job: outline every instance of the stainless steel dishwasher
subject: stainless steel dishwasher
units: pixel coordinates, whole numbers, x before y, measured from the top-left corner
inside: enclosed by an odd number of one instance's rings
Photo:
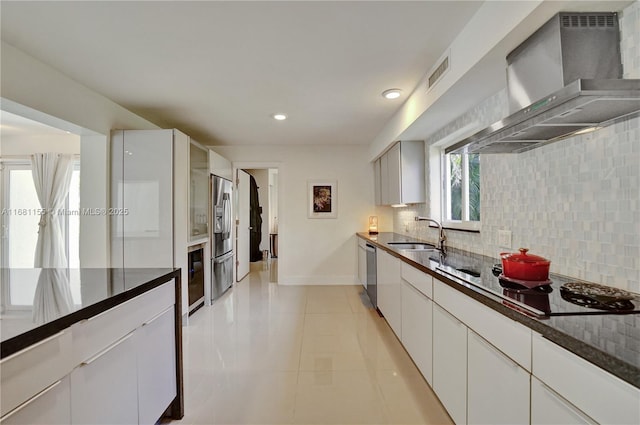
[[[366,246],[366,284],[367,282],[366,290],[373,307],[377,309],[377,276],[376,253],[376,247],[367,243]]]

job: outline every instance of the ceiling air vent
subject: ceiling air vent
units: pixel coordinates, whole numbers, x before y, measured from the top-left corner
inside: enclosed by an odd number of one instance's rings
[[[434,86],[439,79],[444,75],[449,68],[449,56],[447,55],[442,61],[435,69],[428,78],[428,85],[427,90]]]
[[[561,16],[562,22],[562,26],[566,28],[571,27],[615,27],[615,14],[607,13],[609,14],[588,14],[582,13],[580,14],[564,14]]]

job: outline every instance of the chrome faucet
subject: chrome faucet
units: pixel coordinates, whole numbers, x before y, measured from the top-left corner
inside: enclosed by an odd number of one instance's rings
[[[416,215],[415,220],[416,221],[428,221],[434,223],[437,227],[438,225],[439,234],[439,238],[438,247],[437,247],[443,254],[447,251],[445,251],[445,246],[446,236],[444,232],[444,230],[441,224],[437,221],[433,219],[425,217],[417,216]]]

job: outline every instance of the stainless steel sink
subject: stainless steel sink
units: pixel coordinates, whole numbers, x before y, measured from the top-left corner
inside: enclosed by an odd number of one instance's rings
[[[436,247],[433,244],[414,242],[387,242],[391,247],[402,250],[423,251],[437,251]]]

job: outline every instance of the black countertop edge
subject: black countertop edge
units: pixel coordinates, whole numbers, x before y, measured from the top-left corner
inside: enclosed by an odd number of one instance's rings
[[[502,299],[462,281],[456,279],[425,266],[406,257],[396,250],[374,240],[366,233],[357,233],[357,236],[371,243],[384,250],[391,255],[416,268],[435,277],[440,281],[461,292],[488,307],[528,327],[545,338],[635,387],[640,388],[640,369],[569,335],[562,331],[547,325],[543,320],[537,319],[517,310],[517,306],[510,307],[504,303]],[[398,235],[400,238],[413,240],[417,242],[424,242],[417,239]]]
[[[147,282],[88,306],[16,336],[0,343],[0,359],[3,359],[60,332],[74,324],[83,320],[88,319],[153,289],[175,278],[180,277],[181,269],[176,268]]]

